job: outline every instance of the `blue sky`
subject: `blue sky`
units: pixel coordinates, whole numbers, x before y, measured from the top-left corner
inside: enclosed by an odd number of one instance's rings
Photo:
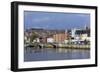
[[[90,14],[76,13],[64,13],[50,12],[42,12],[28,11],[24,11],[24,27],[25,29],[36,28],[51,29],[60,29],[58,30],[63,29],[63,30],[67,29],[80,28],[84,28],[84,27],[86,24],[89,28],[90,24]]]

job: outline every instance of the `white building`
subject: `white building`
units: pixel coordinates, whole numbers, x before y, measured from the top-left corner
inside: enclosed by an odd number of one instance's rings
[[[64,43],[68,43],[70,41],[68,40],[64,40]]]
[[[72,29],[71,32],[71,38],[72,36],[71,42],[76,43],[80,43],[86,41],[90,41],[90,29],[86,28],[87,29]]]
[[[72,29],[71,32],[71,36],[74,37],[76,36],[75,33],[77,29]]]
[[[35,41],[34,39],[32,43],[38,42],[39,43],[40,42],[39,38],[36,38]]]
[[[53,43],[54,41],[54,39],[52,38],[47,38],[47,43]]]
[[[24,36],[24,39],[26,43],[30,43],[30,38],[29,38],[26,36]]]

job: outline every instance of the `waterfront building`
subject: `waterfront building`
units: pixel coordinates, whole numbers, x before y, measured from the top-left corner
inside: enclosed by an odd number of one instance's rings
[[[40,43],[47,43],[47,37],[43,36],[39,38]]]
[[[54,41],[55,40],[51,37],[50,37],[48,38],[47,39],[47,43],[53,43]]]
[[[57,43],[62,43],[68,38],[66,33],[56,33],[58,34],[54,34],[53,37],[54,41]]]
[[[90,28],[86,28],[88,27],[81,29],[72,29],[70,32],[71,38],[71,42],[77,44],[75,43],[80,44],[85,44],[86,41],[90,43]]]

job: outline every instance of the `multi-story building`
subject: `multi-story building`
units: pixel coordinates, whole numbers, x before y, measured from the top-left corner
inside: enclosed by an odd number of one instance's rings
[[[69,31],[70,33],[71,39],[73,43],[74,40],[75,44],[77,41],[78,43],[86,41],[90,42],[90,28],[86,28],[88,27],[81,29],[73,29]]]
[[[65,41],[67,38],[68,40],[67,33],[63,32],[65,33],[57,33],[53,35],[53,38],[56,43],[61,43]]]

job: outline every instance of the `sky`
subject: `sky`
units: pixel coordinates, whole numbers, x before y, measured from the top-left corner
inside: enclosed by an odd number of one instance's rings
[[[90,24],[90,14],[82,13],[67,13],[53,12],[43,12],[29,11],[24,11],[24,28],[26,29],[35,28],[39,29],[37,28],[50,29],[54,29],[63,30],[77,28],[85,28],[83,27],[88,26],[89,28]]]

